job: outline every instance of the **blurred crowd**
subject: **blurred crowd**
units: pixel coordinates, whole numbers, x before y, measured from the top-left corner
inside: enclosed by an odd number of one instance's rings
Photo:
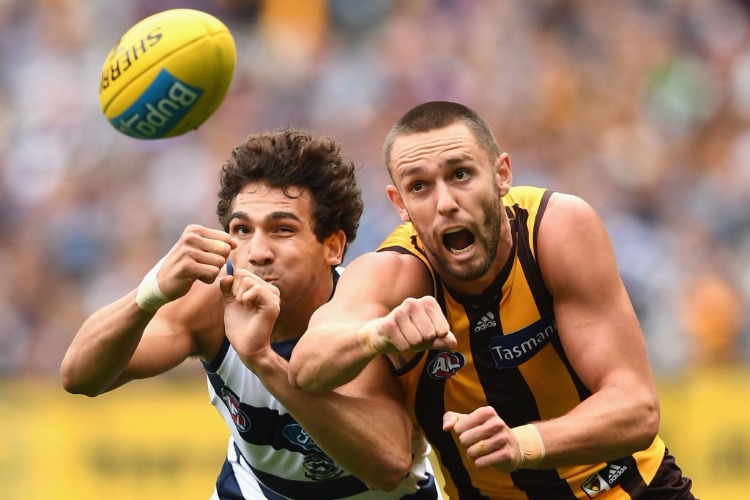
[[[290,125],[336,137],[359,169],[366,207],[359,234],[346,259],[373,249],[399,221],[384,195],[388,179],[382,162],[381,143],[393,122],[417,102],[436,99],[461,101],[490,120],[502,149],[511,155],[515,185],[534,184],[582,196],[598,210],[611,234],[622,276],[643,324],[655,373],[669,375],[704,364],[750,362],[747,306],[750,299],[750,4],[739,0],[614,0],[603,2],[576,0],[218,0],[212,1],[0,0],[0,376],[55,377],[66,347],[87,314],[136,287],[144,273],[170,248],[188,223],[218,227],[215,205],[219,167],[244,134]],[[123,136],[107,123],[98,106],[98,83],[104,57],[126,29],[147,15],[178,6],[211,12],[227,24],[236,39],[238,61],[230,91],[217,113],[196,131],[174,139],[143,141]]]

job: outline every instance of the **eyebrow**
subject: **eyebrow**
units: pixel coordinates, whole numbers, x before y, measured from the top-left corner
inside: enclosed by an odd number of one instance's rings
[[[440,166],[441,169],[447,167],[449,168],[453,166],[462,164],[468,161],[472,161],[473,159],[470,155],[462,154],[457,156],[446,159]],[[417,175],[421,173],[426,169],[421,165],[416,165],[407,167],[401,170],[401,177],[405,177],[413,175]]]
[[[269,214],[265,217],[265,222],[270,222],[287,219],[290,219],[295,221],[302,222],[302,220],[296,213],[287,211],[276,211]],[[236,211],[231,214],[229,221],[237,219],[243,221],[250,222],[250,217],[246,212],[242,211]]]

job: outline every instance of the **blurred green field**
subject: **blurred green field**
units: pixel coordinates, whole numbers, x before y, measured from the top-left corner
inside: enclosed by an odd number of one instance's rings
[[[199,375],[175,379],[165,378],[136,382],[96,399],[66,394],[56,380],[0,380],[0,499],[47,500],[173,500],[208,499],[223,461],[228,433],[223,422],[209,403],[205,381]],[[703,500],[742,499],[750,487],[750,369],[705,369],[693,375],[659,381],[662,406],[661,434],[686,474],[694,479],[696,495]]]

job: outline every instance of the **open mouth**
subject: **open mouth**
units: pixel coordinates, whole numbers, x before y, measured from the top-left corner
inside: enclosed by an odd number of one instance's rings
[[[465,229],[456,228],[456,229],[447,231],[443,236],[443,244],[451,253],[456,254],[461,253],[473,245],[475,238],[471,232]]]

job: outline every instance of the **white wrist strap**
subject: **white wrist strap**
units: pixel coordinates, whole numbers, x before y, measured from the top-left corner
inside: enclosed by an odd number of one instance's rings
[[[160,289],[156,278],[166,258],[166,254],[145,276],[139,286],[137,292],[136,302],[141,309],[148,312],[155,312],[163,305],[171,301]]]

